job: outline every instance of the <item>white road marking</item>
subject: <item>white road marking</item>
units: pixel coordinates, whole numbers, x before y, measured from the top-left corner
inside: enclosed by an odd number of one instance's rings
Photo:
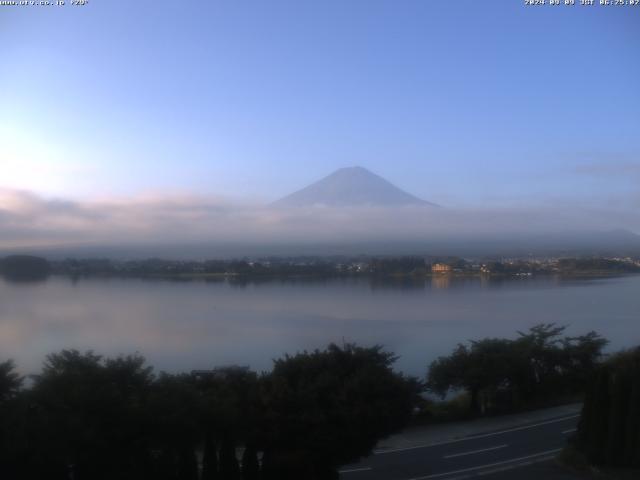
[[[574,429],[570,429],[562,431],[561,433],[564,434],[572,433],[577,431],[577,428],[572,428]]]
[[[462,438],[445,441],[406,447],[397,448],[385,450],[375,450],[372,454],[377,455],[417,449],[426,448],[434,446],[456,443],[494,436],[512,432],[533,428],[540,426],[561,422],[579,417],[581,415],[579,414],[569,416],[539,423],[531,425],[523,426],[485,434],[474,435]]]
[[[555,457],[553,456],[543,456],[523,462],[521,462],[505,466],[503,466],[480,472],[478,472],[477,476],[482,476],[489,475],[494,473],[501,472],[532,465],[543,462],[547,462]],[[450,480],[455,480],[455,478],[451,478]]]
[[[424,480],[436,478],[479,470],[498,466],[530,459],[547,455],[551,455],[557,453],[563,449],[555,449],[531,455],[483,465],[447,472],[418,477],[414,477],[408,480]]]
[[[337,473],[343,474],[348,473],[354,473],[356,472],[369,471],[373,469],[370,467],[363,467],[361,468],[357,468],[351,469],[341,470]]]
[[[447,459],[454,458],[462,456],[491,451],[504,448],[508,446],[509,445],[505,444],[503,445],[495,446],[477,450],[459,453],[444,456],[443,458]]]

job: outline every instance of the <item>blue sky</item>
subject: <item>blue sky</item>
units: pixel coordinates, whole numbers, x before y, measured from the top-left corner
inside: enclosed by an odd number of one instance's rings
[[[82,198],[134,195],[147,192],[183,192],[270,201],[344,166],[363,165],[414,194],[443,205],[476,206],[600,203],[619,209],[632,202],[640,203],[640,57],[638,50],[640,7],[526,7],[522,1],[188,1],[172,2],[93,0],[85,7],[0,7],[0,161],[3,165],[0,187],[27,189],[46,196]]]

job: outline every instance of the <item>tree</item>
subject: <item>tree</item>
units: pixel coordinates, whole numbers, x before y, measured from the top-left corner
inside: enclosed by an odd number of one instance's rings
[[[337,467],[370,453],[378,440],[403,427],[409,419],[420,387],[417,381],[393,372],[391,366],[395,360],[394,354],[383,351],[382,347],[362,348],[349,343],[342,348],[332,343],[326,350],[301,353],[275,361],[273,372],[263,379],[263,392],[268,423],[263,462],[266,478],[306,478],[310,480],[337,478]]]
[[[239,480],[240,476],[240,467],[236,456],[235,443],[230,434],[227,433],[223,438],[220,449],[220,478],[223,480]]]
[[[441,357],[431,363],[427,377],[427,389],[443,397],[452,390],[464,390],[470,395],[470,411],[474,414],[483,413],[490,409],[499,410],[511,409],[520,405],[525,401],[533,402],[541,398],[546,399],[563,394],[584,391],[598,364],[607,341],[594,332],[576,337],[560,337],[566,327],[551,323],[535,325],[527,332],[520,332],[516,340],[488,338],[458,345],[449,356]]]
[[[203,454],[202,480],[218,480],[220,477],[218,471],[218,467],[217,446],[212,432],[208,430],[205,434]]]
[[[513,384],[514,372],[514,362],[518,364],[512,342],[502,339],[489,339],[477,341],[471,341],[469,347],[460,343],[449,357],[440,357],[431,364],[426,385],[431,391],[444,397],[452,389],[464,389],[470,394],[470,408],[473,413],[483,413],[493,400],[498,389],[507,387]]]
[[[260,398],[259,383],[256,373],[244,367],[232,366],[198,373],[195,378],[195,385],[201,397],[201,405],[200,420],[205,429],[205,445],[207,456],[207,465],[206,473],[211,478],[234,479],[239,477],[239,466],[235,453],[236,446],[249,443],[255,444],[261,433],[262,403]],[[214,473],[215,447],[220,445],[219,460],[215,465],[220,471]]]
[[[12,359],[4,362],[0,363],[0,406],[2,405],[17,394],[21,387],[23,382],[23,378],[15,372],[15,365]]]
[[[540,387],[545,387],[551,389],[557,386],[557,380],[560,375],[559,367],[563,364],[564,356],[561,346],[562,341],[560,336],[565,330],[567,326],[557,326],[553,323],[543,323],[530,328],[528,332],[517,332],[521,336],[517,341],[519,349],[529,358],[530,368],[529,384],[526,387],[530,396],[536,394]]]
[[[202,417],[203,403],[199,392],[192,376],[187,374],[170,374],[162,372],[151,386],[148,404],[148,415],[154,420],[149,430],[151,448],[159,453],[159,457],[162,463],[162,474],[176,480],[187,480],[191,478],[195,452],[197,445],[203,440],[203,426],[201,421]]]
[[[245,447],[242,458],[242,480],[258,480],[260,473],[260,468],[257,456],[257,452],[256,448],[253,444],[249,443]]]
[[[21,405],[17,405],[16,398],[20,392],[22,386],[23,380],[15,371],[15,367],[13,361],[10,360],[0,363],[0,472],[9,478],[16,470],[20,468],[22,462],[19,456],[19,451],[18,444],[24,442],[24,438],[19,434],[24,431],[24,427],[17,415],[21,409]]]
[[[34,455],[32,465],[36,472],[45,472],[50,469],[67,471],[71,469],[76,479],[97,479],[117,477],[123,479],[140,478],[148,463],[147,433],[151,424],[146,408],[146,399],[152,379],[151,369],[145,365],[144,358],[137,356],[122,357],[106,361],[91,352],[81,353],[71,349],[47,357],[42,373],[35,378],[30,400],[34,412],[31,419],[32,426],[39,432],[37,438],[31,447]]]
[[[597,465],[607,465],[623,467],[640,467],[640,347],[635,349],[619,353],[597,368],[597,372],[586,397],[575,441],[576,446],[584,452],[590,462]]]
[[[564,357],[564,361],[562,367],[565,374],[565,381],[569,382],[576,388],[586,385],[590,382],[601,360],[603,350],[609,342],[594,331],[587,332],[587,334],[575,337],[567,337],[561,341]]]

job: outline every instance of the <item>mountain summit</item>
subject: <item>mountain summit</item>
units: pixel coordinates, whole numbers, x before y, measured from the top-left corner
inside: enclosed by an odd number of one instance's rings
[[[412,195],[400,189],[388,181],[362,167],[355,167],[341,168],[328,176],[273,203],[273,205],[278,206],[296,207],[317,205],[336,206],[360,206],[364,205],[387,206],[417,205],[430,206],[438,206]]]

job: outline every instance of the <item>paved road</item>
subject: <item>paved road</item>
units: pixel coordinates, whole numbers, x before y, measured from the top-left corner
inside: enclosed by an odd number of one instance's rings
[[[379,451],[357,464],[346,466],[340,471],[342,480],[451,480],[481,475],[491,479],[490,473],[497,476],[503,472],[516,468],[548,461],[554,457],[564,446],[568,437],[575,431],[579,415],[573,414],[506,429],[443,442]]]

